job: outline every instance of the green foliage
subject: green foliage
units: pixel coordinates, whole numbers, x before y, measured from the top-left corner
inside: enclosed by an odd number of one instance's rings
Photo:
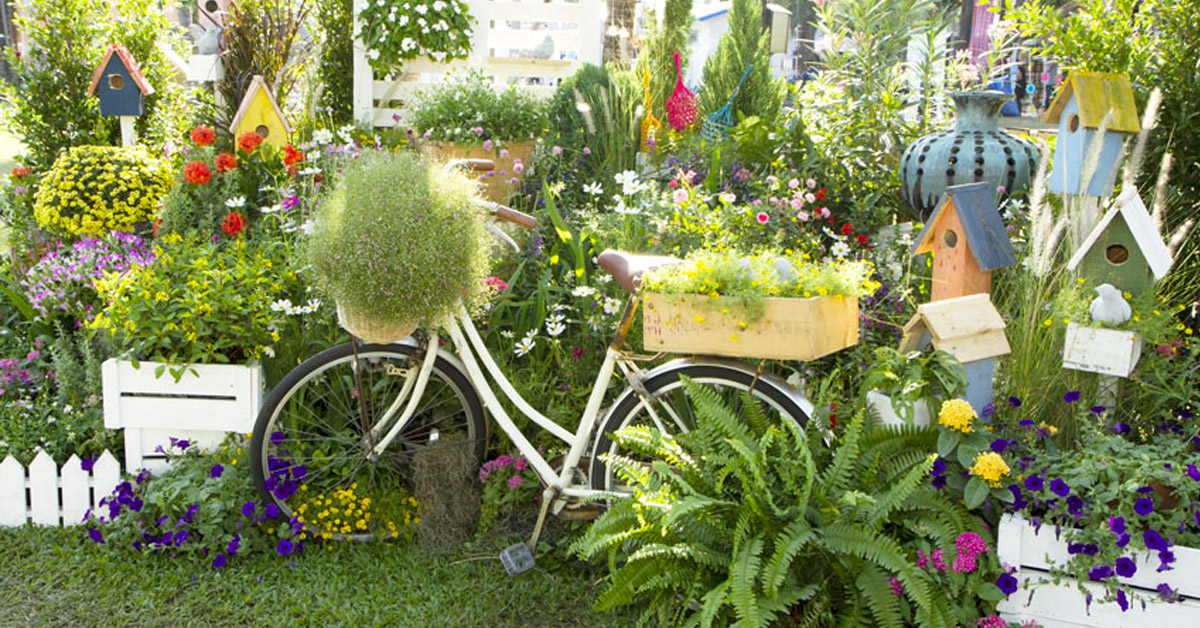
[[[218,85],[225,102],[225,111],[220,113],[215,125],[219,130],[228,128],[254,75],[262,75],[277,102],[286,107],[291,91],[303,74],[307,58],[306,39],[299,36],[310,9],[309,0],[240,0],[230,4],[222,35],[225,47],[221,57],[226,77]]]
[[[477,69],[458,73],[420,97],[413,109],[411,121],[415,128],[432,140],[465,143],[486,141],[524,141],[536,138],[544,130],[546,122],[543,104],[529,92],[514,85],[497,94],[491,85],[491,79]]]
[[[150,155],[140,147],[78,146],[63,151],[42,180],[35,198],[34,214],[39,226],[49,231],[68,238],[80,236],[102,236],[113,230],[128,232],[148,224],[171,185],[171,178],[164,162]]]
[[[9,105],[5,109],[5,126],[25,146],[24,162],[37,172],[49,168],[63,148],[82,145],[119,143],[119,130],[115,120],[101,117],[96,98],[86,96],[93,73],[110,43],[124,43],[156,92],[145,97],[145,114],[136,121],[139,142],[156,147],[179,133],[187,121],[186,91],[174,81],[175,69],[158,47],[160,43],[182,55],[187,47],[180,34],[154,6],[153,0],[133,0],[113,4],[104,0],[30,0],[15,17],[16,28],[21,33],[27,52],[21,55],[14,46],[6,49],[7,61],[16,73],[17,81],[4,84],[3,94]]]
[[[588,147],[591,155],[582,160],[582,168],[576,168],[574,154],[562,160],[546,159],[545,164],[550,166],[547,179],[585,182],[588,178],[601,179],[634,167],[639,135],[639,115],[637,111],[641,96],[635,78],[631,73],[589,64],[585,64],[571,76],[563,80],[546,106],[550,125],[548,131],[554,145],[566,148]]]
[[[652,109],[655,117],[665,125],[668,118],[664,108],[677,83],[677,74],[674,58],[676,51],[680,54],[682,68],[686,71],[690,52],[689,39],[693,21],[692,10],[693,0],[666,0],[663,4],[663,13],[661,21],[655,12],[649,11],[645,13],[646,31],[638,56],[638,93],[641,97],[642,72],[649,72]]]
[[[369,63],[377,71],[386,74],[400,69],[405,61],[425,55],[439,61],[465,58],[470,54],[472,45],[472,30],[475,20],[470,14],[467,0],[437,0],[428,4],[423,2],[412,3],[408,0],[376,0],[365,4],[360,14],[362,39],[366,44]]]
[[[911,424],[913,419],[914,405],[923,402],[932,414],[942,399],[958,397],[966,393],[966,377],[961,363],[950,354],[943,351],[901,353],[892,347],[882,346],[874,349],[874,360],[863,381],[863,387],[869,390],[878,390],[889,397],[898,415]]]
[[[352,115],[353,75],[353,39],[345,35],[353,29],[352,0],[315,0],[314,10],[320,45],[317,71],[320,93],[319,103],[337,121],[349,120]]]
[[[101,365],[109,356],[106,348],[90,330],[70,331],[59,321],[55,326],[55,337],[49,344],[48,348],[54,371],[54,382],[58,399],[64,405],[85,406],[98,404],[102,394]]]
[[[475,196],[473,181],[458,173],[446,171],[410,152],[370,154],[348,165],[339,187],[320,208],[309,244],[309,257],[319,287],[349,311],[389,323],[436,321],[454,313],[460,298],[471,304],[485,296],[482,281],[488,270],[488,236],[484,226],[485,212],[471,203]]]
[[[770,33],[762,28],[763,3],[753,0],[733,0],[728,15],[729,31],[720,38],[717,50],[705,61],[703,87],[698,94],[700,115],[709,115],[724,106],[747,68],[753,66],[733,103],[732,109],[735,121],[741,117],[754,116],[771,122],[779,113],[784,97],[784,83],[772,77],[770,66]]]
[[[916,567],[909,556],[909,543],[925,537],[945,546],[978,524],[949,501],[939,498],[924,481],[935,459],[911,450],[917,442],[929,443],[929,431],[899,435],[867,435],[863,413],[854,415],[835,450],[826,449],[819,429],[806,434],[793,424],[775,425],[747,395],[743,417],[733,414],[712,391],[687,381],[686,390],[699,411],[696,430],[674,437],[643,427],[628,428],[614,436],[621,448],[651,463],[616,456],[608,461],[635,493],[628,499],[617,500],[574,547],[585,558],[607,554],[611,576],[596,605],[600,610],[636,604],[644,609],[643,620],[654,618],[666,625],[703,626],[766,626],[786,616],[804,616],[812,624],[879,625],[951,626],[978,618],[973,607],[965,617],[929,573]],[[903,609],[888,580],[890,575],[903,585]]]

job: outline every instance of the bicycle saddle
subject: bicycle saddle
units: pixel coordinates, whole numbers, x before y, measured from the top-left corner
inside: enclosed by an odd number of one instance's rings
[[[597,259],[598,265],[611,274],[618,284],[627,292],[636,293],[638,289],[641,275],[648,270],[661,266],[682,263],[682,259],[666,256],[633,254],[609,249],[602,252]]]

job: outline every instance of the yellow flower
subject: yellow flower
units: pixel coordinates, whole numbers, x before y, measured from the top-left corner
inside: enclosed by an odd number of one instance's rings
[[[1039,428],[1052,436],[1057,434],[1059,430],[1056,426],[1051,425],[1043,421],[1039,423]]]
[[[970,473],[984,480],[993,488],[998,488],[1002,486],[1001,479],[1008,475],[1011,469],[1000,454],[992,451],[978,453],[974,460],[975,464],[969,469]]]
[[[977,415],[969,403],[961,399],[950,399],[943,402],[937,419],[940,425],[965,433],[969,433],[974,431],[972,424]]]

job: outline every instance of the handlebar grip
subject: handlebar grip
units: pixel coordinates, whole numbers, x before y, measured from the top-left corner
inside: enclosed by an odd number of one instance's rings
[[[537,219],[533,216],[524,213],[502,205],[495,204],[495,216],[499,219],[516,224],[530,230],[536,229],[537,224]]]
[[[460,159],[455,161],[456,164],[460,164],[468,166],[473,171],[479,172],[482,171],[491,171],[495,169],[494,161],[481,159]]]

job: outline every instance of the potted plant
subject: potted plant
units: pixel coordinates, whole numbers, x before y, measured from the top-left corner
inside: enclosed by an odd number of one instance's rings
[[[701,250],[692,253],[684,263],[659,267],[643,276],[645,309],[643,314],[645,347],[650,350],[779,359],[811,360],[858,343],[858,297],[873,292],[878,285],[870,279],[872,264],[860,260],[818,264],[768,251],[750,257]]]
[[[49,233],[72,240],[87,236],[103,236],[113,230],[128,232],[147,227],[162,198],[170,188],[172,180],[166,164],[140,147],[78,146],[63,151],[39,183],[32,209],[38,226]]]
[[[248,432],[252,428],[265,383],[258,360],[271,353],[271,345],[278,340],[286,316],[271,305],[286,297],[298,298],[300,290],[296,275],[287,269],[287,251],[279,244],[253,244],[240,237],[215,241],[209,237],[168,235],[153,246],[153,263],[131,266],[121,274],[109,274],[95,283],[104,308],[88,325],[105,333],[118,357],[104,362],[102,369],[105,427],[125,429],[126,469],[136,469],[172,436],[215,445],[229,432]]]
[[[874,352],[874,360],[864,379],[868,404],[875,408],[884,424],[906,424],[922,427],[928,426],[942,399],[950,399],[965,394],[966,378],[961,363],[949,353],[938,350],[926,353],[918,351],[905,354],[891,347],[877,347]]]
[[[319,210],[308,243],[308,255],[318,286],[336,301],[341,324],[355,336],[371,342],[392,342],[404,338],[422,321],[434,322],[454,313],[460,298],[470,305],[481,301],[487,292],[481,279],[488,274],[488,242],[484,212],[473,204],[475,186],[468,177],[426,162],[413,152],[372,153],[348,165],[338,186]]]
[[[529,163],[537,136],[545,127],[544,105],[530,93],[512,85],[497,94],[491,79],[477,69],[455,75],[420,98],[412,112],[412,124],[427,142],[425,146],[427,154],[434,159],[443,160],[462,158],[488,159],[495,162],[496,170],[480,175],[487,183],[487,197],[502,202]]]

